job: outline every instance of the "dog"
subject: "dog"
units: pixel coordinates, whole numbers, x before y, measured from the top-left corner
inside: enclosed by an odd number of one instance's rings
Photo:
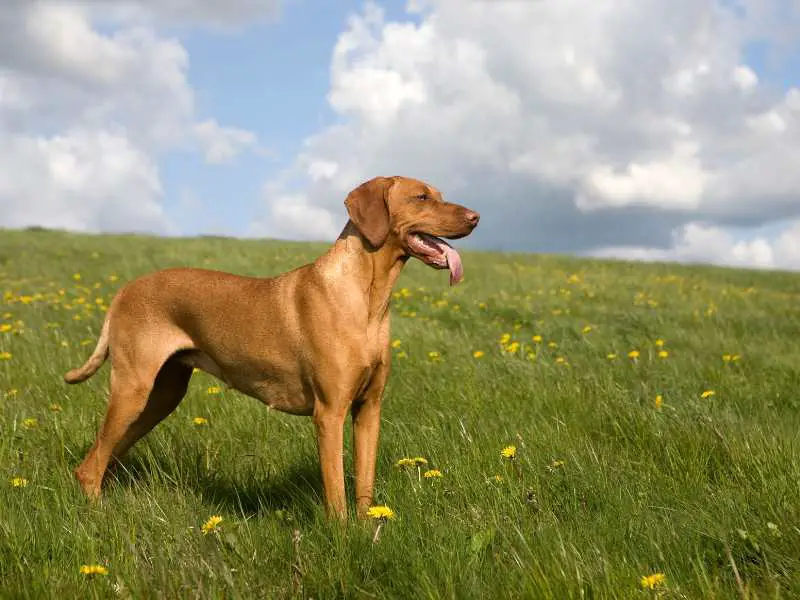
[[[444,239],[460,239],[470,234],[479,223],[480,213],[444,200],[439,190],[417,179],[396,176],[371,178],[351,191],[344,200],[349,219],[334,245],[313,262],[274,277],[257,278],[198,268],[170,268],[144,275],[124,285],[111,302],[94,351],[84,365],[63,375],[70,385],[87,380],[111,357],[110,398],[103,424],[82,463],[73,472],[89,500],[98,500],[106,469],[176,408],[185,394],[194,368],[206,371],[229,386],[282,412],[311,417],[315,426],[326,514],[346,521],[347,515],[343,463],[343,431],[348,412],[353,421],[356,515],[363,519],[372,502],[383,393],[390,371],[390,304],[393,286],[410,256],[434,268],[450,270],[450,286],[463,279],[462,258]]]

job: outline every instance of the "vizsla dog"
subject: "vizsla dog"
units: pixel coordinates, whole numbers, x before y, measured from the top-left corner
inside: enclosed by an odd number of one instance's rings
[[[70,371],[63,377],[68,384],[86,381],[111,356],[110,397],[105,420],[91,449],[75,473],[84,493],[92,500],[99,498],[105,469],[179,406],[194,368],[206,371],[233,388],[283,412],[314,418],[327,514],[344,520],[347,516],[343,463],[343,428],[348,412],[353,418],[357,514],[362,518],[372,502],[382,397],[390,369],[390,299],[393,285],[411,255],[436,269],[450,268],[450,285],[459,282],[464,274],[459,254],[441,238],[457,239],[469,235],[479,222],[479,213],[443,200],[439,190],[419,180],[402,177],[377,177],[356,187],[344,200],[350,219],[331,248],[312,263],[271,278],[255,278],[196,268],[163,269],[126,284],[112,301],[93,354],[82,367]]]

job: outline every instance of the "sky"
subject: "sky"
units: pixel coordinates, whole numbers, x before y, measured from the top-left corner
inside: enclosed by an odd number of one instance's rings
[[[800,2],[796,0],[419,0],[382,2],[299,0],[6,0],[0,5],[0,228],[39,226],[89,232],[139,232],[183,236],[203,234],[306,240],[334,240],[347,220],[344,196],[361,182],[378,175],[404,175],[424,179],[442,190],[446,198],[482,212],[480,227],[458,247],[800,270]]]

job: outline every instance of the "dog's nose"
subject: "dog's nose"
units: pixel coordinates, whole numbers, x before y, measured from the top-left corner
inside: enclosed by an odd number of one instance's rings
[[[467,210],[465,217],[468,223],[473,226],[473,227],[477,225],[480,219],[480,215],[478,212],[471,210]]]

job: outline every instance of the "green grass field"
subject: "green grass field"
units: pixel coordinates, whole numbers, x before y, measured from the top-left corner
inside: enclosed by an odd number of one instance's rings
[[[268,276],[312,260],[325,245],[215,239],[168,240],[133,236],[81,236],[50,232],[0,231],[0,598],[293,598],[800,598],[800,275],[579,260],[559,257],[463,253],[466,277],[463,284],[449,289],[446,276],[412,260],[399,280],[393,304],[393,371],[385,398],[375,500],[396,512],[373,545],[374,521],[338,528],[324,517],[312,421],[277,413],[197,372],[182,406],[134,448],[106,486],[101,507],[86,503],[71,473],[93,440],[105,408],[109,365],[84,385],[66,386],[61,374],[83,362],[93,348],[107,303],[125,280],[161,267],[189,265]],[[418,471],[395,466],[404,457],[423,457],[429,462]],[[345,464],[352,503],[350,426],[348,422]],[[223,518],[216,530],[204,535],[201,526],[213,514]],[[103,565],[107,574],[82,574],[82,565]],[[642,577],[659,574],[653,588],[643,588]],[[515,445],[516,459],[503,458],[501,450]],[[442,477],[420,477],[428,469],[440,470]]]

